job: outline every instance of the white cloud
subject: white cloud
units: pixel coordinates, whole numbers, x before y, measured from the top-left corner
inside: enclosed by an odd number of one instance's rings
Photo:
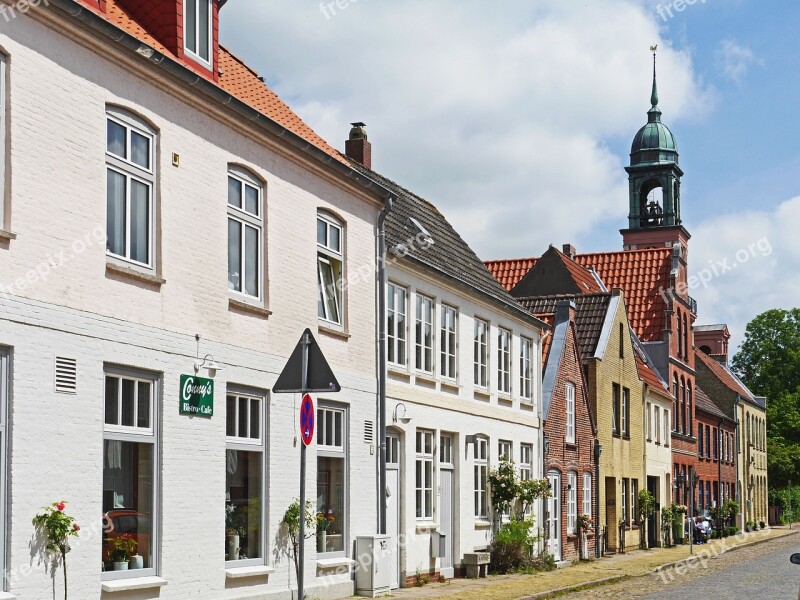
[[[659,89],[664,120],[671,125],[682,119],[701,118],[713,105],[713,93],[697,80],[688,51],[678,50],[660,38],[658,16],[634,0],[608,0],[600,3],[512,0],[491,4],[475,0],[403,1],[352,0],[327,19],[316,3],[228,3],[222,12],[223,42],[263,74],[271,86],[313,127],[336,147],[342,148],[351,121],[362,120],[368,124],[375,168],[437,204],[466,240],[485,258],[539,254],[550,242],[577,241],[599,223],[611,219],[624,224],[627,211],[626,157],[615,156],[605,141],[629,140],[647,119],[652,65],[647,48],[659,42]]]
[[[795,197],[780,204],[772,211],[754,211],[710,218],[694,228],[690,251],[690,274],[699,275],[706,268],[706,279],[711,274],[707,285],[699,285],[689,293],[698,300],[701,324],[727,323],[732,334],[731,353],[742,341],[747,323],[760,313],[772,308],[794,308],[800,295],[800,279],[796,278],[797,266],[800,261],[800,240],[797,235],[800,225],[800,197]],[[714,267],[719,275],[714,275]],[[722,272],[726,266],[729,270]]]
[[[716,51],[717,57],[721,64],[723,73],[731,80],[738,85],[741,85],[743,79],[749,70],[754,65],[759,65],[764,63],[753,52],[751,49],[740,44],[735,39],[727,39],[720,42]]]

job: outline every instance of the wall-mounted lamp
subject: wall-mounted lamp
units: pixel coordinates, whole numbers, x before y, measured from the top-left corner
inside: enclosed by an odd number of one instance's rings
[[[407,424],[411,421],[411,417],[406,416],[406,408],[405,404],[401,402],[396,405],[393,412],[392,418],[392,422],[396,424],[399,420],[403,425]],[[402,415],[398,416],[398,409],[402,406]]]
[[[205,368],[208,372],[209,377],[213,379],[219,371],[224,369],[216,363],[213,355],[207,354],[201,359],[199,356],[200,334],[196,334],[197,349],[196,358],[194,364],[194,371],[197,376],[200,369]]]

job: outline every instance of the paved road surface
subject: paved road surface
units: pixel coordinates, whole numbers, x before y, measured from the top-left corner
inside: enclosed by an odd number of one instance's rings
[[[673,580],[667,583],[660,577],[655,575],[636,578],[616,584],[583,591],[560,597],[575,600],[588,598],[593,599],[702,600],[710,599],[777,600],[797,600],[800,587],[800,565],[794,565],[789,562],[790,553],[800,552],[800,542],[795,535],[785,539],[781,539],[725,553],[718,558],[707,561],[707,568],[696,568],[681,576],[676,574]],[[695,550],[702,550],[705,546],[699,545]]]

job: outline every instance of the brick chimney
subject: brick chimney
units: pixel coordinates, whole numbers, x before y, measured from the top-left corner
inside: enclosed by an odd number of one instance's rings
[[[574,261],[577,254],[577,251],[574,245],[570,244],[564,244],[562,248],[562,252],[571,259]]]
[[[365,129],[366,125],[362,122],[354,122],[349,134],[349,138],[346,142],[345,147],[345,155],[370,169],[372,165],[371,158],[371,144],[368,140],[367,134]]]
[[[722,364],[728,365],[728,343],[731,336],[727,327],[724,323],[716,325],[698,326],[693,327],[694,339],[694,346]]]

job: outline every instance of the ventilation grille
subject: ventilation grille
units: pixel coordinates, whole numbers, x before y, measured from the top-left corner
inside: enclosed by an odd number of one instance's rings
[[[58,393],[73,394],[77,394],[77,360],[71,358],[55,357],[55,391]]]
[[[374,425],[373,421],[366,420],[364,424],[364,443],[370,444],[374,442]]]

